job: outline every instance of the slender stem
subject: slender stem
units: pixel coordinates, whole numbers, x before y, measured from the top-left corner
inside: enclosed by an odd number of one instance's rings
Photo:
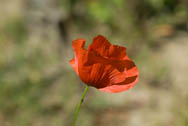
[[[80,107],[84,100],[84,98],[88,89],[88,85],[87,84],[82,95],[80,102],[77,107],[74,117],[74,119],[72,125],[73,126],[75,126],[76,121],[78,116],[79,110],[80,112]]]

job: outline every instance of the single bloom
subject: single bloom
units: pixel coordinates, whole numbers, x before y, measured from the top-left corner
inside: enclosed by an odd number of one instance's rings
[[[135,85],[138,81],[139,72],[138,69],[132,60],[127,56],[125,47],[118,46],[116,45],[112,45],[104,36],[98,35],[98,36],[94,38],[92,44],[88,46],[88,50],[84,48],[85,44],[85,40],[80,38],[81,39],[74,40],[72,43],[72,49],[73,47],[75,57],[71,60],[70,59],[70,63],[77,74],[84,83],[88,85],[96,88],[102,91],[112,93],[116,93],[124,91],[129,89]]]

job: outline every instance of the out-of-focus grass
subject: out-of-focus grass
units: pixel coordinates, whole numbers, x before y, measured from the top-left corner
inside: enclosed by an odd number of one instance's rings
[[[9,38],[9,37],[16,42],[19,43],[23,42],[23,41],[26,36],[27,35],[25,25],[24,27],[23,19],[21,19],[17,18],[19,19],[7,20],[9,21],[5,23],[2,29],[3,32],[6,37]]]
[[[186,98],[180,98],[176,101],[178,102],[175,107],[174,107],[172,111],[173,111],[176,116],[175,116],[174,120],[176,120],[176,125],[179,126],[187,126],[188,124],[188,112],[187,114],[188,110],[188,101],[187,103],[188,99],[187,100],[188,97],[184,97]],[[178,108],[180,109],[176,109],[176,107]]]

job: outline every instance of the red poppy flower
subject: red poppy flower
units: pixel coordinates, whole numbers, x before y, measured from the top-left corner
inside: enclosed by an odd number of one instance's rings
[[[86,49],[84,48],[85,44],[85,40],[83,39],[78,39],[73,41],[72,46],[74,50],[74,54],[75,56],[71,61],[70,59],[70,63],[82,81],[86,84],[93,87],[105,92],[116,93],[124,91],[129,89],[135,85],[138,81],[138,77],[139,73],[137,68],[133,61],[127,56],[126,52],[126,48],[119,46],[110,44],[108,40],[104,37],[100,35],[96,36],[98,37],[95,37],[91,45]]]

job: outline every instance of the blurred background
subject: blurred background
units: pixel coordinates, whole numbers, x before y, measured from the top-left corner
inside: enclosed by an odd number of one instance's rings
[[[188,44],[188,0],[84,0],[0,0],[0,126],[70,126],[72,122],[74,113],[84,88],[84,86],[69,64],[69,60],[73,58],[73,51],[71,46],[72,40],[79,38],[84,38],[89,45],[92,42],[93,38],[99,34],[106,36],[112,44],[117,44],[126,47],[129,55],[137,65],[140,71],[140,81],[135,87],[128,91],[116,94],[112,94],[101,92],[93,88],[89,88],[84,103],[81,108],[77,122],[78,126],[188,126]]]

